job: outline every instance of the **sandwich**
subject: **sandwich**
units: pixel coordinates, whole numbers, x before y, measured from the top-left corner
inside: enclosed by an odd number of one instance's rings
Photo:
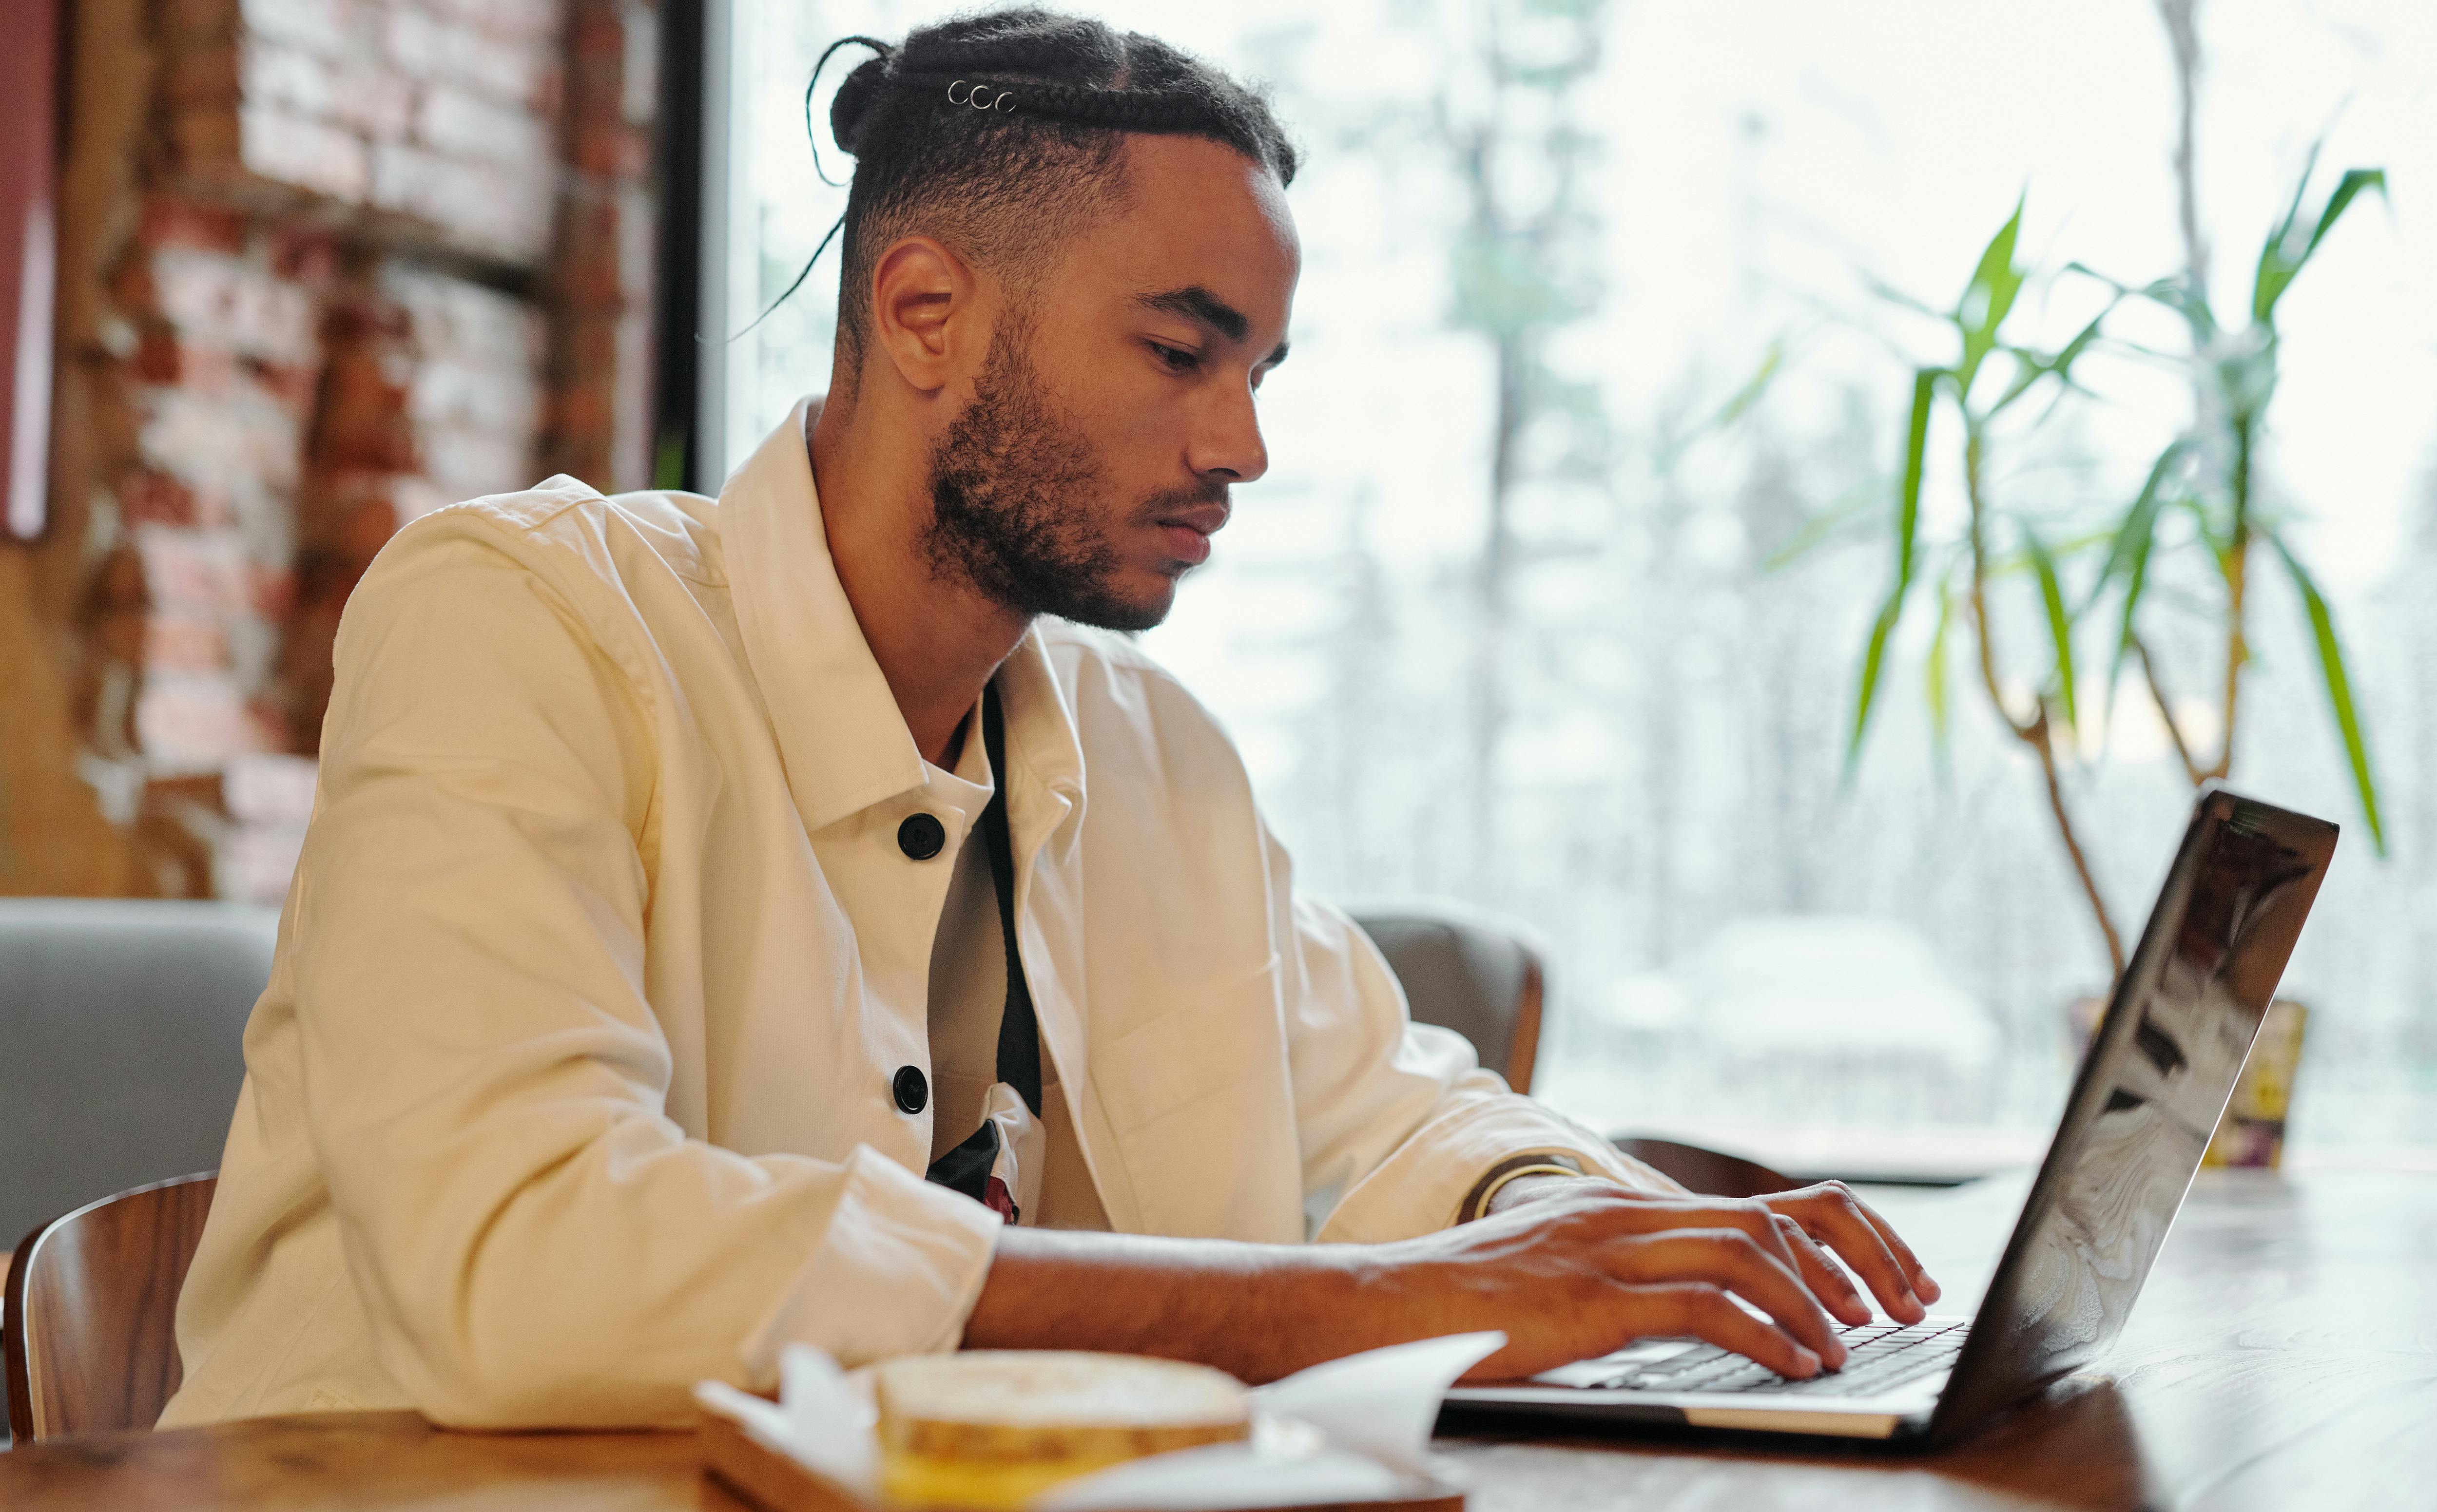
[[[1250,1394],[1236,1379],[1207,1366],[1135,1356],[1054,1351],[973,1351],[891,1359],[874,1369],[885,1499],[892,1506],[981,1512],[1018,1507],[1053,1485],[1129,1460],[1183,1449],[1246,1439],[1251,1434]]]

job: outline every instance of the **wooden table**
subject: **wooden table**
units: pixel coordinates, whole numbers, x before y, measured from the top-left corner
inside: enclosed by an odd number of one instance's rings
[[[2254,1508],[2437,1507],[2437,1177],[2323,1171],[2288,1178],[2204,1175],[2103,1375],[2072,1379],[1957,1446],[1928,1453],[1867,1447],[1793,1450],[1743,1440],[1463,1434],[1440,1441],[1472,1474],[1474,1512],[1630,1506],[1637,1509]],[[435,1432],[411,1414],[359,1414],[258,1420],[204,1429],[56,1440],[0,1455],[0,1507],[555,1509],[737,1509],[742,1505],[699,1476],[691,1434],[477,1434]],[[1872,1192],[1913,1238],[1955,1298],[1976,1296],[2021,1187],[1999,1181],[1947,1193]]]

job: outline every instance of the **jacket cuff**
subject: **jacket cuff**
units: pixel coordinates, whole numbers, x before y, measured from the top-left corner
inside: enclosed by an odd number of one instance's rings
[[[823,1348],[847,1369],[894,1355],[955,1349],[988,1274],[1003,1219],[984,1205],[924,1179],[868,1146],[858,1146],[846,1163],[846,1180],[819,1243],[740,1350],[748,1383],[761,1390],[776,1386],[783,1347],[799,1343]]]
[[[1315,1237],[1320,1243],[1383,1243],[1440,1230],[1461,1221],[1466,1200],[1499,1167],[1527,1157],[1565,1156],[1585,1173],[1655,1194],[1680,1192],[1675,1184],[1639,1162],[1624,1157],[1605,1139],[1532,1099],[1505,1091],[1487,1073],[1474,1073],[1490,1085],[1464,1086],[1442,1103],[1441,1110],[1344,1197]]]

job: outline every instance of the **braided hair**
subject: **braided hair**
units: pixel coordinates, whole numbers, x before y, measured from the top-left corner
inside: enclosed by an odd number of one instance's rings
[[[1298,156],[1263,96],[1205,61],[1141,33],[1118,33],[1100,22],[1028,6],[969,13],[913,29],[896,45],[863,37],[844,38],[828,51],[857,43],[874,52],[849,74],[833,99],[828,122],[837,146],[856,158],[847,207],[833,235],[844,232],[839,329],[846,357],[833,383],[850,387],[872,320],[864,296],[878,257],[895,239],[918,230],[933,234],[1025,291],[1078,221],[1108,211],[1123,200],[1123,137],[1129,133],[1192,135],[1230,147],[1290,184]]]

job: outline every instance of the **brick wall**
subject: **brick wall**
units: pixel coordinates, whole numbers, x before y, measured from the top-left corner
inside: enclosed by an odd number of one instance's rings
[[[81,0],[71,8],[51,530],[0,583],[0,643],[41,645],[54,675],[10,682],[0,752],[24,777],[0,793],[0,892],[119,892],[277,899],[307,809],[332,639],[347,593],[397,526],[441,504],[568,471],[610,490],[648,481],[653,9],[641,0]]]

